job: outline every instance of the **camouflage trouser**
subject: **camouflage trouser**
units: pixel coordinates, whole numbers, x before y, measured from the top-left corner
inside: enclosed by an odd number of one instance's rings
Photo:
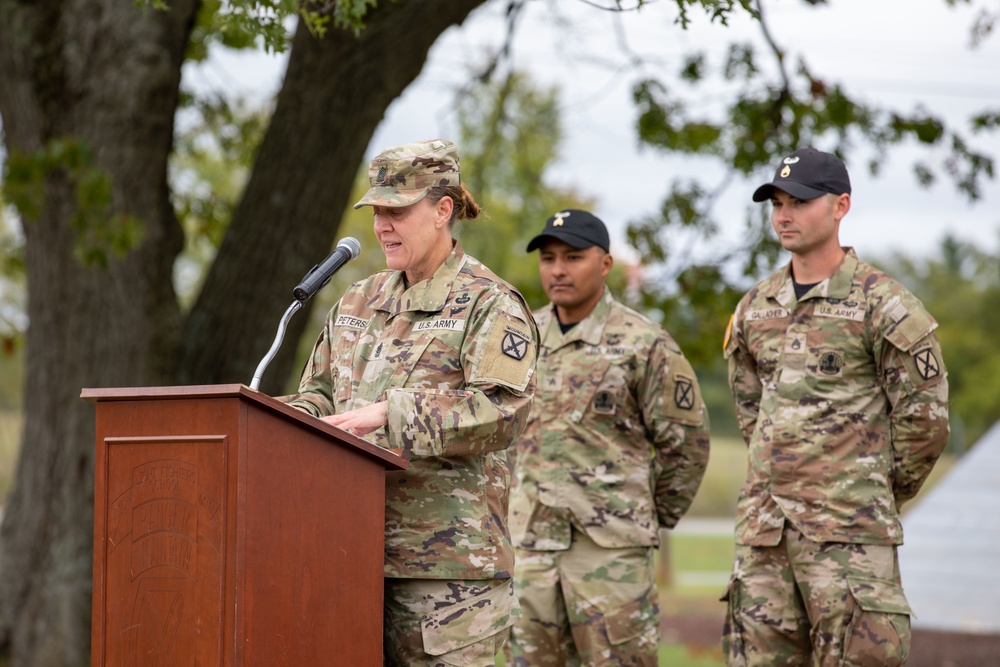
[[[515,551],[515,584],[523,613],[512,629],[510,641],[504,652],[508,667],[524,667],[542,665],[565,667],[582,665],[599,666],[657,666],[659,613],[652,561],[653,548],[606,549],[598,546],[583,533],[574,529],[572,547],[563,551]]]
[[[509,627],[520,612],[511,579],[476,580],[385,579],[384,591],[383,646],[384,665],[392,667],[448,667],[457,666],[492,667],[509,633]]]
[[[895,547],[840,543],[817,543],[809,541],[787,521],[781,542],[775,547],[736,546],[734,570],[725,599],[729,604],[723,635],[723,648],[728,666],[737,667],[764,665],[842,667],[891,667],[904,664],[910,648],[910,609],[902,590]]]

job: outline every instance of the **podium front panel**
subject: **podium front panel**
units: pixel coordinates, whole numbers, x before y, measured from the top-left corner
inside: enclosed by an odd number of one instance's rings
[[[364,442],[331,433],[290,408],[233,386],[84,391],[97,400],[96,428],[92,664],[96,667],[299,667],[334,664],[377,667],[381,666],[385,473],[390,457]]]
[[[105,627],[106,666],[132,667],[142,665],[222,665],[223,611],[225,588],[225,539],[227,471],[227,436],[221,435],[173,437],[106,437],[107,513]]]

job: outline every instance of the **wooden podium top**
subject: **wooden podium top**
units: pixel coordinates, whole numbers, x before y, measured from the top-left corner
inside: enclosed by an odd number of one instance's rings
[[[383,461],[387,470],[405,470],[408,466],[408,460],[395,451],[379,447],[353,434],[314,417],[305,412],[289,406],[267,395],[241,384],[221,384],[215,385],[165,386],[110,388],[82,388],[80,398],[94,402],[117,401],[145,401],[191,399],[239,398],[252,402],[260,408],[293,420],[303,427],[326,435],[338,441],[343,442]]]

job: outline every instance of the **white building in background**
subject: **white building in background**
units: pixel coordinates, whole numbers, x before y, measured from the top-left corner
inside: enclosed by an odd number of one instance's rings
[[[1000,421],[982,438],[951,470],[902,517],[905,544],[898,551],[905,594],[915,615],[913,627],[931,630],[991,634],[1000,633]]]

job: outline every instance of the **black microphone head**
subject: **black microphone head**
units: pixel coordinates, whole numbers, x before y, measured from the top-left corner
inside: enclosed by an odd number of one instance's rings
[[[353,237],[345,237],[338,242],[337,247],[342,247],[350,251],[351,259],[355,259],[359,256],[361,247],[359,241]]]

